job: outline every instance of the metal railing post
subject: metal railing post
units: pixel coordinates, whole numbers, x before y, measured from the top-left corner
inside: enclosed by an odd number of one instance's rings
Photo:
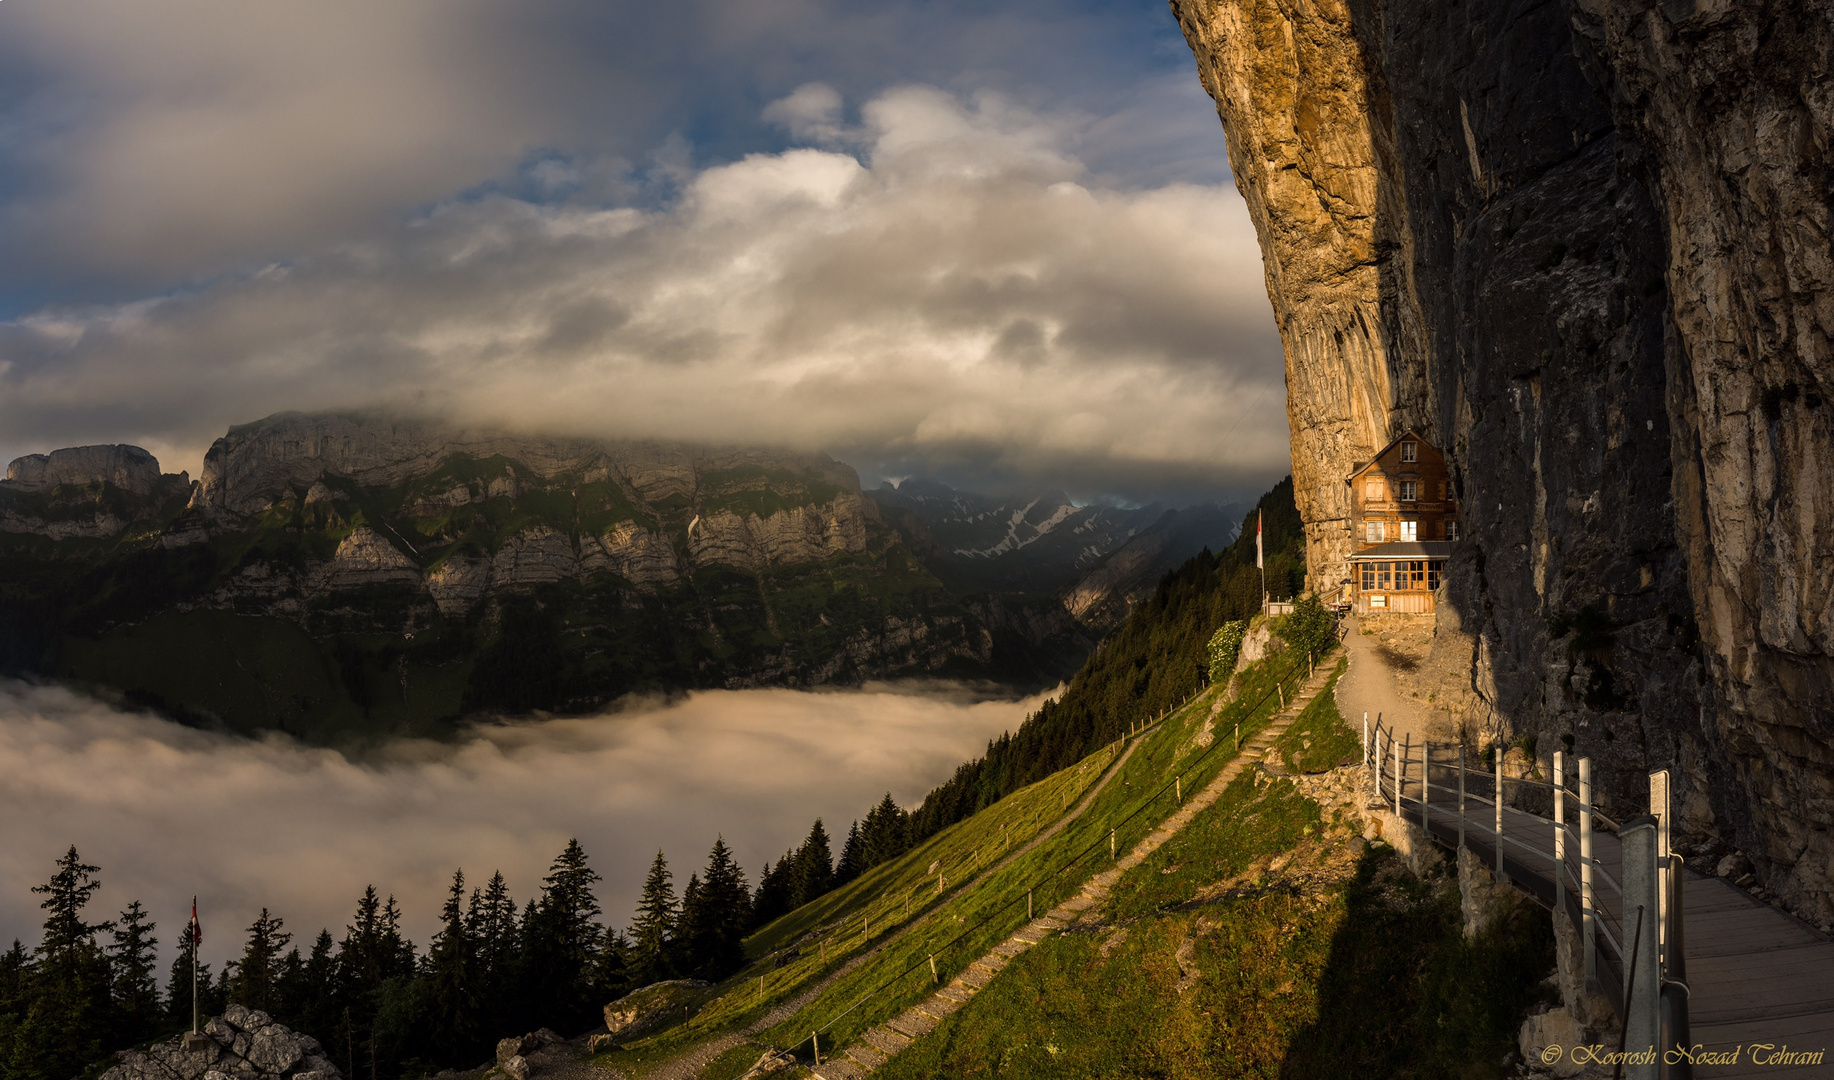
[[[1465,746],[1461,740],[1458,749],[1458,849],[1462,853],[1466,845],[1466,771]]]
[[[1663,1048],[1692,1047],[1690,1025],[1690,989],[1686,974],[1683,898],[1683,876],[1678,856],[1670,856],[1668,908],[1669,933],[1660,1003],[1662,1012]],[[1664,1062],[1668,1080],[1692,1080],[1692,1063],[1684,1059],[1674,1063]]]
[[[1402,783],[1402,766],[1403,744],[1394,741],[1391,736],[1391,744],[1393,748],[1394,812],[1398,819],[1401,815]]]
[[[1364,710],[1363,717],[1363,728],[1362,743],[1363,763],[1367,765],[1370,753],[1370,740],[1369,719],[1368,712]]]
[[[1374,734],[1373,752],[1370,763],[1371,771],[1377,800],[1382,800],[1382,782],[1381,777],[1383,753],[1383,730],[1378,716],[1377,724]]]
[[[1589,988],[1595,987],[1597,978],[1596,951],[1597,920],[1593,884],[1592,808],[1591,763],[1589,757],[1581,757],[1578,761],[1579,806],[1580,874],[1583,949],[1586,981]]]
[[[1495,836],[1495,875],[1499,882],[1507,880],[1504,865],[1503,833],[1504,829],[1504,768],[1505,752],[1503,744],[1499,742],[1495,748],[1494,832]]]
[[[1553,874],[1555,894],[1555,918],[1565,917],[1565,825],[1564,752],[1556,750],[1553,755],[1552,767],[1554,828],[1553,839]]]
[[[1422,761],[1420,797],[1420,814],[1421,826],[1423,833],[1427,833],[1430,841],[1429,824],[1430,779],[1430,742],[1423,740],[1422,749]]]
[[[1662,963],[1667,965],[1667,929],[1668,879],[1672,872],[1670,868],[1670,774],[1666,769],[1649,773],[1650,814],[1656,821],[1656,856],[1659,877],[1657,892],[1657,930],[1658,954]]]
[[[1618,832],[1623,857],[1622,870],[1624,924],[1634,933],[1624,979],[1624,1048],[1631,1056],[1654,1050],[1646,1063],[1633,1056],[1626,1061],[1625,1075],[1631,1080],[1658,1080],[1659,1066],[1661,970],[1657,945],[1658,897],[1660,874],[1657,858],[1658,822],[1653,816],[1645,815],[1624,823]]]

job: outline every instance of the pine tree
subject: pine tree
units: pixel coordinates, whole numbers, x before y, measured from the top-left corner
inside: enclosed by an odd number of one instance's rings
[[[181,949],[171,965],[165,997],[166,1007],[166,1019],[168,1027],[190,1029],[193,1021],[193,995],[192,952],[188,945]],[[198,989],[198,1019],[200,1023],[216,1014],[207,1010],[212,985],[210,964],[200,960],[197,965],[196,982]]]
[[[868,814],[862,826],[862,872],[894,859],[908,850],[908,816],[887,791],[882,799]]]
[[[830,843],[822,822],[818,817],[814,823],[808,836],[796,853],[792,891],[792,907],[798,907],[823,895],[832,887],[833,865]]]
[[[432,1043],[456,1060],[483,1047],[479,1033],[479,1008],[477,946],[465,917],[464,877],[461,869],[455,872],[442,913],[442,928],[430,944],[425,974],[429,999]]]
[[[121,914],[112,933],[113,943],[108,949],[110,959],[113,1006],[118,1026],[116,1039],[128,1043],[140,1042],[158,1033],[164,1027],[156,973],[156,948],[159,941],[153,935],[155,927],[138,901],[133,901]]]
[[[835,868],[834,883],[837,887],[856,879],[864,869],[864,859],[860,823],[856,821],[851,824],[847,837],[843,844],[841,854]]]
[[[709,914],[707,920],[708,930],[699,948],[703,977],[713,980],[721,979],[742,967],[744,962],[743,938],[751,924],[751,907],[749,893],[743,872],[720,836],[711,850],[701,887],[703,906]]]
[[[774,865],[768,864],[761,873],[757,890],[753,898],[752,927],[761,927],[787,913],[792,908],[794,868],[794,852],[786,852]]]
[[[639,987],[670,978],[669,950],[674,936],[678,907],[664,853],[659,849],[649,871],[631,927],[632,948],[631,979],[633,986]]]
[[[631,944],[622,932],[608,930],[602,935],[600,949],[593,966],[591,980],[594,1000],[608,1003],[623,997],[633,989],[630,972]]]
[[[516,904],[510,895],[501,872],[496,872],[481,893],[474,891],[467,912],[467,930],[475,945],[480,992],[479,997],[480,1023],[486,1031],[506,1031],[515,1025],[508,1022],[516,1015],[516,994],[520,981],[515,964],[519,948]]]
[[[248,929],[249,937],[242,956],[234,965],[235,971],[228,984],[228,995],[231,1002],[271,1014],[277,1011],[280,1001],[278,982],[281,951],[291,942],[291,935],[284,932],[282,920],[269,914],[265,906]]]
[[[304,962],[296,992],[289,995],[288,1014],[298,1021],[297,1031],[332,1033],[341,1020],[342,1009],[337,986],[337,958],[334,952],[334,941],[328,929],[321,930]]]
[[[679,914],[676,920],[672,966],[678,973],[695,978],[704,978],[703,965],[713,941],[712,914],[707,905],[698,873],[692,873],[683,890]]]
[[[601,878],[588,864],[586,854],[576,839],[571,839],[551,865],[549,874],[545,877],[541,899],[524,937],[529,962],[539,974],[535,999],[540,1022],[547,1026],[587,1023],[603,1002],[593,1002],[590,984],[591,970],[599,952],[600,929],[596,920],[601,911],[591,886]]]
[[[100,868],[83,863],[75,847],[71,845],[50,881],[31,890],[47,897],[40,905],[47,913],[41,944],[35,952],[34,1005],[27,1015],[37,1029],[34,1039],[38,1045],[32,1067],[51,1075],[73,1075],[106,1052],[112,1009],[109,960],[95,939],[99,932],[113,932],[113,923],[86,924],[82,911],[102,884],[94,877]]]

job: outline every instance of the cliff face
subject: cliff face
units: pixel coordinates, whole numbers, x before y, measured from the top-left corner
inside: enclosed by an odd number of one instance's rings
[[[861,493],[855,472],[827,457],[766,450],[522,436],[371,417],[285,414],[233,429],[210,449],[200,483],[159,475],[152,457],[134,448],[87,448],[20,460],[0,488],[0,670],[53,675],[109,689],[178,715],[245,730],[277,727],[318,739],[426,732],[469,712],[591,711],[624,694],[702,687],[803,686],[904,673],[996,673],[993,633],[912,556]]]
[[[1827,549],[1834,532],[1827,380],[1834,375],[1828,172],[1834,15],[1807,0],[1538,0],[1458,5],[1416,0],[1172,0],[1227,132],[1236,178],[1256,220],[1287,357],[1295,473],[1314,584],[1336,582],[1347,543],[1343,475],[1395,432],[1414,426],[1450,451],[1470,536],[1449,574],[1442,637],[1468,652],[1480,709],[1464,721],[1481,730],[1537,735],[1542,758],[1562,742],[1601,761],[1616,798],[1641,809],[1646,768],[1676,767],[1688,843],[1734,843],[1756,855],[1765,884],[1811,918],[1834,919],[1834,722],[1826,708],[1834,667]]]

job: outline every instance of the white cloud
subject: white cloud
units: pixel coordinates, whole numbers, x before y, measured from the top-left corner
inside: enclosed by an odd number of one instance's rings
[[[655,849],[667,851],[679,882],[702,865],[716,835],[723,833],[754,883],[761,864],[799,841],[818,815],[836,838],[886,790],[909,806],[1000,732],[1015,727],[1041,700],[979,701],[949,684],[880,686],[847,692],[746,691],[697,693],[674,705],[642,705],[608,716],[474,729],[455,746],[401,743],[376,760],[360,762],[281,739],[254,741],[199,732],[148,716],[124,713],[60,689],[0,680],[0,820],[6,820],[8,841],[0,847],[0,938],[37,942],[42,915],[29,888],[48,878],[54,862],[71,844],[102,873],[92,918],[106,917],[137,898],[154,914],[168,958],[193,894],[199,895],[209,958],[235,955],[259,907],[270,907],[305,946],[322,925],[339,937],[365,884],[399,897],[410,933],[426,942],[454,868],[478,885],[500,868],[519,901],[535,893],[550,861],[570,836],[578,836],[604,880],[597,890],[609,922],[627,920]]]
[[[828,449],[858,463],[964,464],[1009,476],[1131,490],[1264,483],[1287,469],[1280,360],[1251,224],[1233,187],[1178,184],[1133,191],[1103,186],[1072,154],[1077,126],[985,93],[966,101],[930,87],[902,87],[864,103],[859,155],[812,147],[756,155],[686,174],[678,200],[663,208],[548,206],[502,196],[452,202],[374,239],[308,253],[272,269],[129,305],[45,311],[0,327],[0,423],[15,453],[41,449],[52,432],[140,442],[195,460],[225,426],[284,409],[386,404],[538,429],[782,444]],[[831,115],[811,93],[796,116]]]

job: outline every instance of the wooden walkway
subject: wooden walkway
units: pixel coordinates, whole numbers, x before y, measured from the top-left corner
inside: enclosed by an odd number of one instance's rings
[[[1683,870],[1682,909],[1692,1042],[1711,1052],[1743,1048],[1737,1064],[1696,1064],[1696,1078],[1834,1076],[1834,941],[1783,910],[1762,902],[1725,881]],[[1552,858],[1554,824],[1547,819],[1506,807],[1504,815],[1504,868],[1512,885],[1551,910],[1556,905]],[[1465,843],[1487,866],[1495,867],[1494,806],[1467,799]],[[1457,847],[1459,826],[1455,795],[1443,805],[1429,802],[1426,819],[1431,837],[1448,848]],[[1828,1050],[1821,1065],[1766,1064],[1754,1059],[1754,1046],[1797,1051]],[[1626,941],[1620,895],[1611,888],[1599,888],[1595,892],[1603,923],[1618,941]],[[1592,851],[1607,873],[1621,882],[1621,849],[1614,833],[1594,831]],[[1597,970],[1601,991],[1621,1008],[1620,971],[1608,950],[1600,947]],[[1422,820],[1418,799],[1402,798],[1403,818],[1417,826]],[[1564,895],[1568,912],[1578,926],[1579,904],[1570,890]]]

